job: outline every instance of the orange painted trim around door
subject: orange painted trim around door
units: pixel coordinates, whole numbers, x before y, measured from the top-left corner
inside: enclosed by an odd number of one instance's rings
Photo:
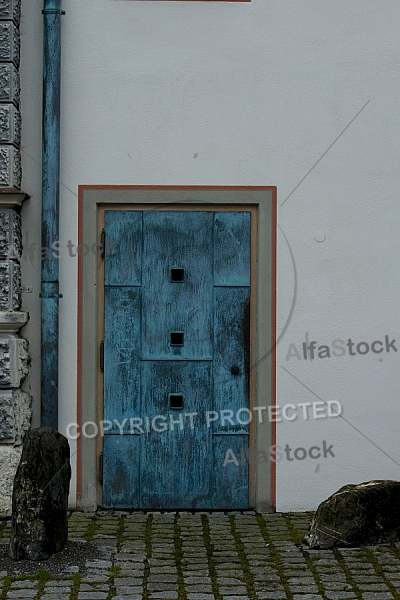
[[[272,405],[276,407],[276,323],[277,317],[276,312],[277,304],[277,186],[241,186],[173,185],[79,185],[78,190],[78,244],[82,244],[82,229],[83,199],[84,191],[90,189],[104,189],[129,190],[133,189],[198,190],[267,190],[272,192],[273,198],[272,214],[273,220],[272,245],[272,293],[271,304],[272,308],[271,327],[271,348],[272,368],[271,381]],[[78,254],[78,271],[77,282],[78,286],[77,327],[77,421],[80,432],[82,425],[82,313],[83,309],[82,302],[82,255]],[[77,501],[82,500],[82,447],[80,435],[77,439],[76,492]],[[276,463],[271,461],[271,508],[276,509]],[[271,435],[272,445],[276,444],[276,423],[273,421]],[[232,0],[236,1],[250,1],[248,0]]]
[[[276,349],[277,313],[277,189],[273,188],[273,208],[272,217],[273,221],[272,236],[272,283],[271,281],[272,293],[271,305],[272,311],[271,340],[272,346],[272,370],[271,383],[272,387],[271,394],[272,406],[276,407],[276,371],[277,367],[276,360]],[[276,510],[276,462],[271,462],[271,508]],[[276,421],[272,421],[271,444],[273,447],[276,443]]]
[[[78,431],[81,432],[82,420],[82,314],[83,310],[82,303],[82,255],[78,252],[78,271],[77,284],[78,288],[77,293],[78,300],[77,313],[77,398],[77,406],[76,419],[78,426]],[[82,449],[81,436],[78,435],[77,440],[76,484],[76,499],[78,503],[82,498]],[[83,187],[78,185],[78,245],[82,243],[82,225]]]
[[[181,1],[192,2],[196,1],[207,2],[222,2],[226,3],[235,2],[246,2],[248,3],[252,0],[173,0],[176,1]],[[131,1],[153,1],[155,0],[129,0]],[[169,1],[167,0],[161,0],[162,1]],[[156,0],[156,1],[160,1],[160,0]],[[127,1],[129,1],[128,0],[124,0]]]

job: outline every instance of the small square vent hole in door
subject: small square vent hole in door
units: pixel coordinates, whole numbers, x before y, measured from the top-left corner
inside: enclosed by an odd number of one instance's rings
[[[182,282],[184,282],[185,274],[184,269],[179,267],[174,267],[172,268],[171,269],[171,282],[177,283]]]
[[[169,397],[169,408],[171,409],[178,410],[183,409],[184,396],[181,394],[169,394],[168,399]]]
[[[173,346],[183,346],[184,344],[184,333],[182,332],[171,332],[170,335],[170,345]]]

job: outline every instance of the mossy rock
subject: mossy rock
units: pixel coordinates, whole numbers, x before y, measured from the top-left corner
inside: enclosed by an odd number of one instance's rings
[[[400,540],[400,482],[389,480],[375,480],[369,482],[344,486],[326,500],[320,504],[311,523],[303,542],[313,549],[328,549],[336,547],[354,547],[364,545],[374,545],[382,543],[392,543]]]

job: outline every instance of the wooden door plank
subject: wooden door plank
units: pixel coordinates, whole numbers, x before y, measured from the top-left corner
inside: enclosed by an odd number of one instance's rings
[[[147,361],[143,363],[142,384],[142,393],[146,403],[146,413],[149,417],[151,426],[142,438],[142,462],[145,466],[142,471],[141,491],[143,508],[174,509],[207,508],[211,503],[212,448],[210,432],[206,422],[206,413],[212,409],[211,379],[212,375],[212,364],[208,361]],[[170,410],[168,406],[168,397],[169,393],[178,393],[184,396],[182,410]],[[166,431],[155,431],[164,427]],[[177,422],[171,426],[171,419]],[[183,426],[179,423],[180,415]]]
[[[242,431],[248,433],[249,427],[238,422],[246,420],[246,412],[249,406],[249,296],[250,289],[246,287],[239,288],[215,287],[214,311],[214,410],[221,416],[221,411],[231,411],[232,415],[230,424],[228,417],[230,413],[226,412],[213,425],[213,431]],[[238,413],[240,409],[244,409],[243,413]]]
[[[108,433],[119,432],[119,426],[124,420],[141,415],[140,384],[140,332],[141,290],[137,287],[119,287],[107,286],[105,290],[105,316],[104,349],[104,421],[112,421],[112,428]]]
[[[214,301],[214,379],[213,383],[214,409],[218,417],[212,422],[213,464],[213,484],[212,507],[219,509],[246,509],[249,505],[248,474],[249,468],[247,460],[243,462],[243,457],[248,453],[250,413],[249,408],[249,311],[250,291],[249,287],[216,287]]]
[[[154,212],[144,213],[143,234],[143,318],[142,327],[143,359],[173,359],[177,360],[212,359],[212,297],[213,293],[212,270],[212,254],[213,214],[205,212]],[[174,266],[184,269],[184,281],[178,283],[171,281],[171,270]],[[183,346],[172,346],[170,338],[171,332],[180,332],[184,334]]]
[[[120,435],[106,435],[104,438],[104,456],[103,501],[102,503],[105,508],[139,508],[140,488],[140,435]]]
[[[244,434],[215,434],[213,437],[213,463],[214,479],[212,499],[212,508],[217,509],[231,509],[244,510],[249,508],[248,473],[249,468],[248,461],[248,436]]]
[[[105,234],[106,238],[105,249],[105,285],[137,286],[141,286],[142,246],[142,212],[125,210],[123,211],[107,210],[105,213]]]
[[[214,286],[250,286],[250,222],[251,212],[219,212],[215,213],[214,236]]]

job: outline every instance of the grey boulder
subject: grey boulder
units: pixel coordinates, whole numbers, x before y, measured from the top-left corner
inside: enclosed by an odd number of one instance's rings
[[[336,547],[351,547],[363,545],[375,545],[381,543],[391,543],[400,540],[400,482],[389,480],[375,480],[359,484],[344,486],[326,500],[319,505],[308,531],[303,541],[312,549],[328,549]]]

